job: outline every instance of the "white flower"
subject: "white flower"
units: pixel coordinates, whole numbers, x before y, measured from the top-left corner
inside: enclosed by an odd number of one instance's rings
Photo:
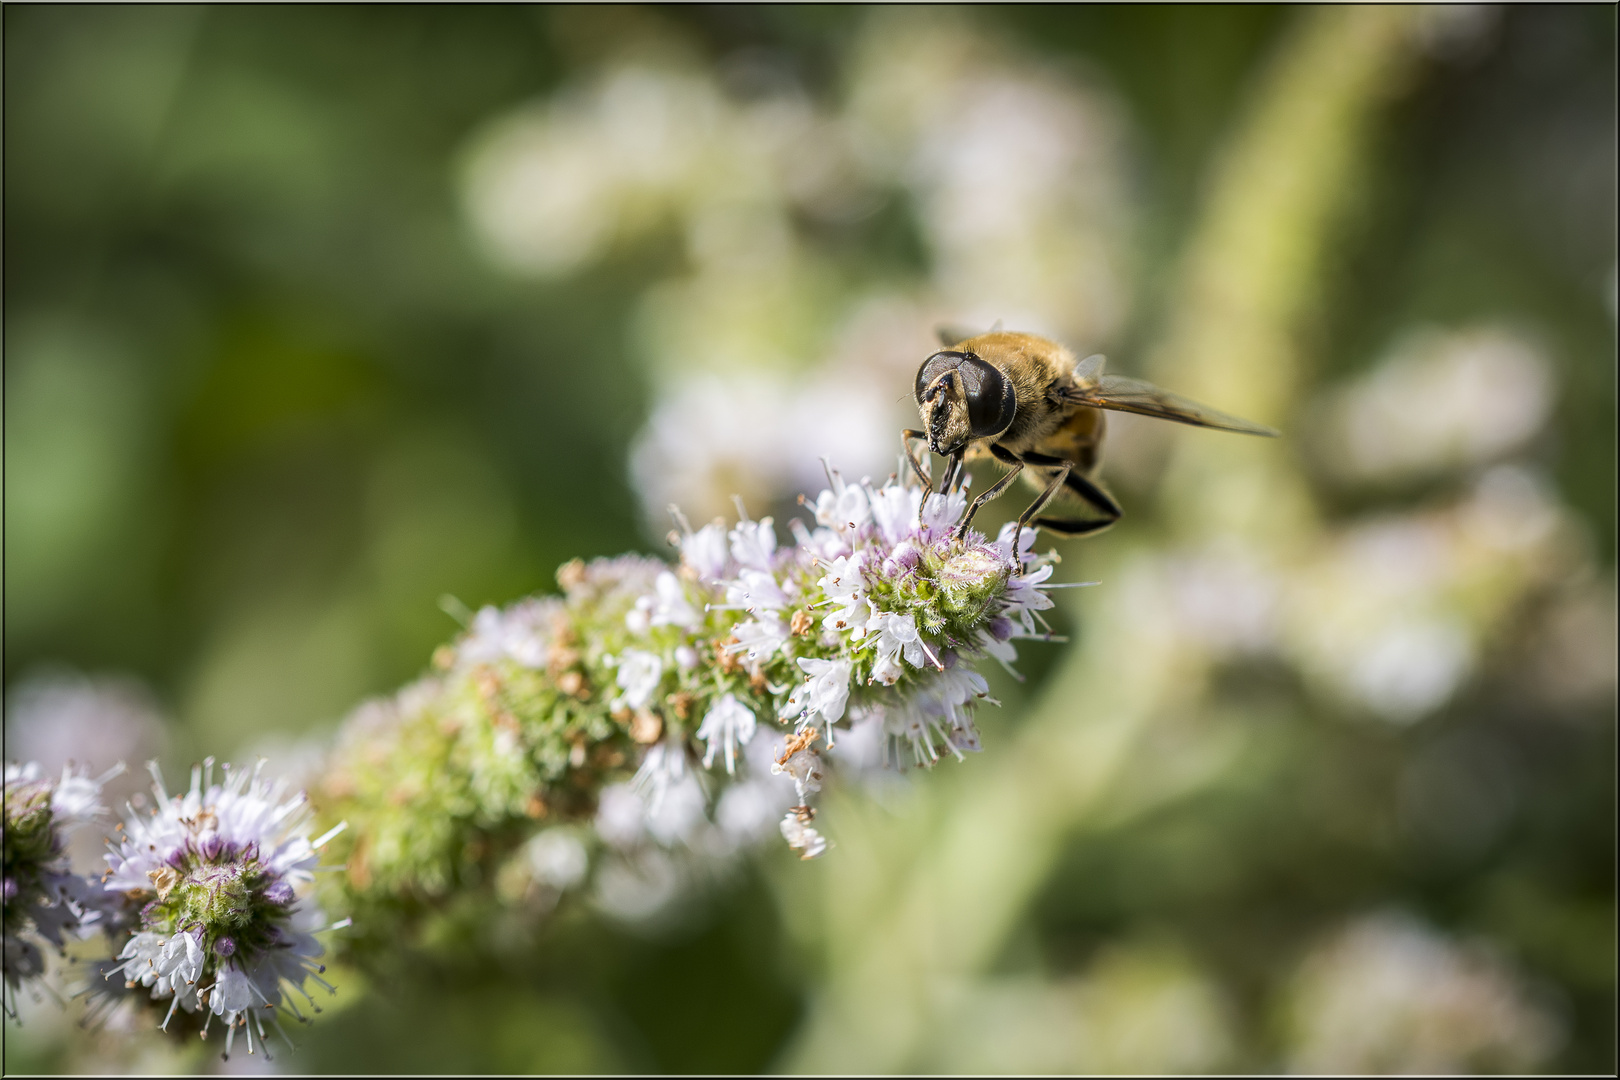
[[[756,715],[731,694],[726,694],[705,716],[696,734],[697,738],[706,742],[706,750],[703,762],[705,768],[711,768],[717,752],[724,748],[727,775],[735,775],[736,748],[740,745],[746,746],[753,737],[756,727]]]
[[[972,699],[983,697],[988,693],[988,685],[982,676],[966,666],[959,665],[937,673],[929,697],[940,705],[942,714],[950,720],[953,727],[960,726],[968,714],[962,710]]]
[[[612,703],[613,708],[628,708],[635,709],[644,707],[657,689],[663,674],[663,662],[659,656],[642,650],[631,649],[624,652],[619,661],[616,682],[623,692]]]
[[[702,624],[702,617],[687,599],[684,588],[674,573],[665,570],[659,574],[655,581],[656,598],[642,598],[650,602],[650,625],[655,626],[673,625],[690,631]]]
[[[843,715],[849,692],[852,663],[846,659],[831,661],[809,658],[799,658],[797,663],[807,674],[806,682],[795,688],[781,714],[783,719],[800,718],[802,724],[814,723],[817,715],[828,725],[836,723]]]
[[[818,528],[812,532],[805,528],[803,522],[796,519],[791,523],[801,557],[813,563],[818,562],[827,563],[837,558],[850,554],[853,549],[853,534],[841,533],[828,528]]]
[[[727,603],[752,613],[762,610],[779,610],[788,604],[788,596],[772,573],[748,568],[740,570],[737,579],[727,586]]]
[[[791,776],[795,784],[798,797],[802,803],[811,794],[822,790],[823,769],[820,757],[812,748],[802,748],[789,753],[784,759],[774,764],[772,770],[774,774],[785,774]]]
[[[789,811],[780,822],[780,830],[789,847],[801,851],[801,859],[807,860],[820,856],[826,849],[827,843],[817,830],[801,819],[796,812]]]
[[[1008,577],[1008,588],[1003,595],[1004,613],[1011,619],[1017,619],[1024,629],[1024,633],[1035,633],[1035,612],[1051,608],[1051,598],[1040,589],[1040,583],[1051,577],[1051,567],[1041,567],[1033,573],[1015,574]]]
[[[828,474],[832,489],[820,492],[815,505],[815,519],[821,525],[837,531],[858,530],[870,520],[871,509],[866,488],[861,485],[847,484],[837,470],[829,468]]]
[[[876,632],[872,679],[885,685],[893,685],[903,673],[902,658],[914,667],[922,667],[926,657],[913,616],[886,613],[876,615],[868,622],[868,629]]]
[[[143,931],[135,934],[125,944],[117,959],[127,961],[122,967],[127,979],[145,986],[153,986],[160,977],[157,964],[169,942],[168,937],[160,933]]]
[[[683,561],[704,581],[713,581],[725,577],[728,561],[727,531],[718,521],[686,535],[681,540],[681,553]]]
[[[100,801],[101,789],[105,782],[123,770],[122,764],[98,778],[92,778],[78,774],[70,764],[63,768],[62,775],[51,794],[51,806],[53,822],[63,827],[72,827],[90,822],[105,810]]]
[[[1015,557],[1013,542],[1013,534],[1019,527],[1015,521],[1006,523],[999,531],[995,545],[1006,560],[1013,561]],[[1026,526],[1019,535],[1016,557],[1020,564],[1027,563],[1033,559],[1032,549],[1037,537],[1037,531],[1034,527]]]
[[[631,785],[645,806],[644,826],[650,835],[666,846],[676,841],[689,839],[704,820],[705,799],[700,783],[687,767],[684,747],[674,742],[663,742],[650,747]]]
[[[777,543],[771,518],[767,517],[758,522],[742,521],[730,531],[730,547],[733,558],[742,567],[770,572]]]
[[[164,944],[156,964],[159,989],[166,984],[171,992],[182,985],[194,986],[202,976],[204,959],[201,930],[176,933]]]
[[[954,492],[949,494],[934,493],[923,497],[920,506],[918,536],[925,544],[950,536],[965,513],[967,502],[966,492]]]
[[[777,613],[769,610],[758,614],[755,619],[739,624],[733,628],[733,635],[751,660],[765,661],[775,654],[790,637],[790,629]]]
[[[824,617],[822,624],[830,630],[849,631],[855,639],[863,635],[870,608],[865,602],[864,581],[861,570],[862,554],[856,554],[838,558],[829,563],[826,572],[817,583],[824,592],[829,603],[835,605],[834,610]]]
[[[228,964],[223,969],[208,998],[208,1008],[216,1015],[224,1016],[229,1013],[240,1013],[253,1005],[253,994],[250,981],[245,971],[232,964]]]

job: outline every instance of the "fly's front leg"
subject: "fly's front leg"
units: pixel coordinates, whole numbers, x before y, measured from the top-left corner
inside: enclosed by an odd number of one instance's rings
[[[902,434],[902,444],[903,450],[926,493],[930,495],[933,491],[931,478],[928,470],[920,460],[916,454],[913,443],[920,440],[926,443],[927,435],[923,432],[913,429],[903,429]]]
[[[960,489],[964,476],[964,451],[959,451],[949,457],[944,475],[940,484],[939,489],[942,494],[950,494]]]
[[[975,498],[969,506],[965,515],[955,534],[958,539],[963,536],[980,506],[984,503],[996,497],[1012,484],[1023,470],[1025,462],[1010,451],[997,444],[991,444],[990,451],[997,460],[1010,467],[1010,471]]]

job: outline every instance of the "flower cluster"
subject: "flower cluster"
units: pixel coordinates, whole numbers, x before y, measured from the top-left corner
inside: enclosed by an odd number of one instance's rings
[[[72,765],[65,766],[59,778],[44,776],[36,763],[6,765],[4,775],[3,860],[3,934],[4,1010],[8,1016],[17,1017],[15,996],[25,981],[37,979],[44,973],[44,957],[35,941],[41,940],[61,950],[65,935],[95,921],[99,913],[90,884],[71,872],[65,852],[66,833],[101,813],[100,786],[120,769],[93,779],[79,773]]]
[[[105,890],[138,900],[139,914],[106,974],[121,973],[126,989],[150,988],[150,999],[165,1011],[161,1025],[166,1031],[180,1009],[187,1025],[199,1025],[204,1038],[215,1016],[225,1025],[227,1056],[239,1028],[245,1033],[250,1053],[265,1040],[267,1025],[281,1031],[278,1016],[284,1009],[303,1022],[294,993],[315,1005],[304,985],[307,979],[333,991],[320,976],[325,969],[314,960],[324,950],[313,935],[323,929],[323,915],[307,896],[320,849],[343,825],[312,841],[308,836],[310,815],[303,792],[288,797],[284,783],[273,784],[261,776],[262,765],[251,772],[224,767],[224,782],[214,783],[212,759],[193,769],[189,791],[170,796],[154,764],[156,806],[144,817],[131,810],[102,882]]]
[[[567,564],[557,575],[564,595],[478,611],[459,640],[435,654],[436,672],[389,701],[371,703],[350,718],[324,787],[357,829],[348,880],[352,901],[413,909],[477,881],[502,881],[504,891],[553,894],[589,876],[571,860],[568,875],[539,872],[531,848],[552,833],[568,837],[573,852],[582,834],[635,866],[632,878],[666,880],[671,848],[723,855],[770,832],[808,859],[827,849],[811,805],[836,763],[823,755],[841,739],[876,749],[885,765],[927,765],[980,748],[972,713],[988,686],[973,664],[987,656],[1010,664],[1018,638],[1048,636],[1041,621],[1054,556],[1032,554],[1033,529],[1016,542],[1012,525],[994,540],[961,527],[967,498],[902,483],[851,483],[829,468],[829,487],[811,504],[815,522],[791,521],[792,546],[783,545],[771,518],[691,527],[677,512],[679,565],[633,556]],[[602,897],[610,908],[645,906]]]

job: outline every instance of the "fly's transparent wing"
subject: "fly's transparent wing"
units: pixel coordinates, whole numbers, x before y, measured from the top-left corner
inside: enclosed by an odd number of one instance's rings
[[[1075,366],[1074,374],[1077,381],[1084,384],[1095,384],[1101,379],[1106,361],[1106,357],[1102,354],[1093,354],[1078,362]]]
[[[1073,400],[1083,405],[1156,417],[1196,426],[1252,435],[1273,437],[1279,434],[1275,429],[1226,414],[1138,379],[1123,376],[1098,374],[1093,385],[1077,388],[1073,393]]]

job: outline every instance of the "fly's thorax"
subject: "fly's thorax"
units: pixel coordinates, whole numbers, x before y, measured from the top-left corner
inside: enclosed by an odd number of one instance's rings
[[[1019,454],[1035,448],[1065,422],[1068,412],[1063,392],[1073,381],[1074,356],[1065,346],[1033,334],[998,331],[968,339],[955,348],[973,352],[998,370],[1011,388],[1017,404],[1012,421],[996,438],[996,442]]]

